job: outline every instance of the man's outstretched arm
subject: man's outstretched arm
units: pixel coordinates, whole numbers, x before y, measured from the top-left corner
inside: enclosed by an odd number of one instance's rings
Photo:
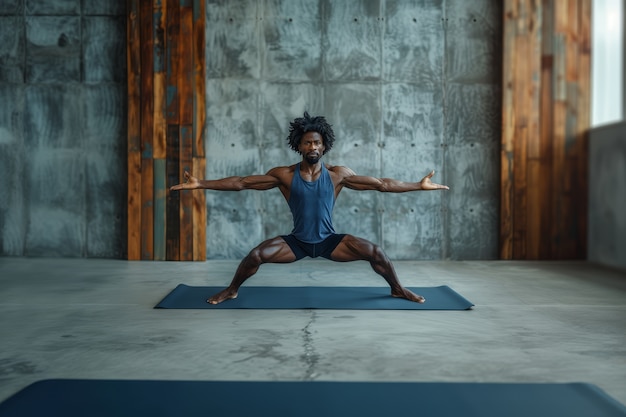
[[[194,177],[186,171],[184,173],[185,182],[170,187],[170,191],[180,190],[207,189],[225,191],[237,191],[249,189],[256,190],[266,190],[280,186],[280,180],[276,177],[268,174],[264,175],[255,175],[242,177],[236,176],[213,180],[202,180]]]
[[[419,182],[406,182],[394,179],[386,178],[378,178],[366,176],[353,175],[349,175],[344,178],[342,183],[345,187],[356,190],[372,190],[384,192],[400,193],[414,191],[439,190],[448,190],[449,186],[434,183],[430,181],[436,171],[432,171]]]

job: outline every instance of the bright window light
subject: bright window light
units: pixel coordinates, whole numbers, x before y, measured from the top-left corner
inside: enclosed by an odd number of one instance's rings
[[[623,29],[624,0],[593,0],[592,21],[592,115],[591,125],[596,126],[621,121],[623,117],[623,68],[624,38]]]

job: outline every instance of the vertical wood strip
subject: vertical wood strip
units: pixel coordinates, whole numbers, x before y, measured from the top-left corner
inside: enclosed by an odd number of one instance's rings
[[[590,9],[592,0],[505,0],[504,29],[502,127],[501,202],[500,254],[502,259],[584,259],[586,252],[587,131],[589,124],[590,73],[589,69]]]
[[[153,153],[154,186],[153,195],[154,204],[153,223],[153,259],[158,260],[166,260],[166,254],[166,132],[165,109],[165,69],[166,9],[165,0],[153,0],[153,31],[152,36],[154,44],[153,49]]]
[[[204,192],[197,192],[193,194],[193,202],[192,221],[194,226],[193,229],[193,260],[206,260],[206,220],[207,216],[206,211],[206,197]],[[206,166],[206,162],[205,158],[193,158],[193,175],[199,178],[205,177]]]
[[[166,240],[166,256],[168,260],[180,260],[180,217],[179,213],[180,207],[180,192],[169,192],[167,199],[167,217]],[[168,188],[180,182],[179,151],[180,147],[179,134],[179,126],[175,124],[168,125],[167,136],[167,152],[168,156],[166,165]]]
[[[194,73],[194,65],[193,61],[194,57],[193,20],[193,11],[192,7],[180,7],[180,32],[181,44],[179,45],[181,49],[179,65],[180,72],[179,95],[179,116],[181,125],[190,125],[193,123],[194,111],[193,107],[194,95],[193,91]]]
[[[504,3],[504,19],[503,30],[504,34],[503,45],[503,72],[502,76],[503,82],[501,156],[501,179],[500,184],[501,188],[500,221],[500,259],[513,259],[513,217],[514,211],[513,194],[514,150],[515,110],[514,104],[515,90],[513,71],[517,54],[516,47],[516,40],[517,2],[509,0]]]
[[[162,158],[153,159],[154,179],[154,260],[166,260],[166,174],[166,160]]]
[[[205,0],[195,0],[193,7],[193,40],[194,51],[193,55],[194,75],[194,87],[193,154],[193,175],[199,178],[205,178],[206,165],[204,143],[206,114],[205,109],[206,105],[205,80],[206,75],[205,52]],[[195,192],[193,196],[192,222],[193,226],[193,260],[206,260],[206,197],[204,192]]]
[[[182,191],[180,198],[181,202],[180,207],[180,260],[186,261],[193,260],[193,227],[194,229],[192,210],[193,212],[193,195],[198,191]],[[184,171],[192,173],[194,168],[192,166],[193,162],[192,152],[193,142],[193,129],[191,125],[182,125],[180,128],[180,172],[181,178]]]
[[[140,18],[139,0],[127,0],[127,77],[128,99],[127,153],[128,157],[127,164],[128,175],[127,208],[127,258],[131,260],[137,260],[141,258],[141,123],[141,63]]]
[[[153,101],[154,73],[153,59],[154,55],[153,24],[152,1],[142,1],[140,6],[141,18],[141,60],[142,64],[141,85],[141,150],[142,154],[141,165],[141,179],[142,183],[141,190],[141,260],[153,260],[153,239],[154,233],[153,212],[154,208],[153,193],[153,111],[154,105]]]

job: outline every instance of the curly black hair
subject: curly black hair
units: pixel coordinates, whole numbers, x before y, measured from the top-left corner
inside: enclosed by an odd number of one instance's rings
[[[290,124],[289,135],[287,139],[291,149],[296,152],[299,152],[298,147],[302,138],[305,133],[314,131],[321,135],[325,149],[323,154],[327,153],[332,147],[335,139],[332,127],[323,116],[319,116],[311,117],[308,112],[305,111],[303,117],[294,119]]]

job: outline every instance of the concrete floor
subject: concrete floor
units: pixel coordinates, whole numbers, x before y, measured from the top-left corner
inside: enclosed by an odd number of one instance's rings
[[[513,382],[586,382],[595,384],[626,405],[626,274],[581,262],[515,262],[501,261],[439,262],[397,261],[395,266],[405,286],[448,285],[477,305],[470,311],[243,310],[156,310],[151,308],[178,283],[193,285],[227,285],[236,266],[236,261],[180,262],[130,262],[121,260],[0,258],[0,402],[33,381],[51,378],[221,380],[442,381]],[[386,285],[365,263],[339,264],[324,260],[304,260],[290,265],[264,265],[248,285]]]

